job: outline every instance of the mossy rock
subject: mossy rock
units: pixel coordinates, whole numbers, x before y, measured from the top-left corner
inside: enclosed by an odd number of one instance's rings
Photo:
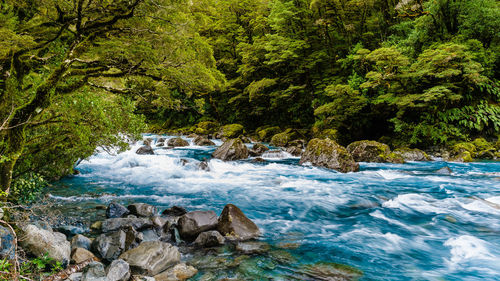
[[[336,170],[344,173],[349,172],[354,172],[359,170],[359,164],[355,162],[351,154],[343,147],[338,144],[334,141],[329,139],[324,140],[315,138],[311,140],[308,144],[305,151],[301,156],[300,165],[309,161],[312,165]]]
[[[473,160],[473,158],[470,152],[468,151],[464,151],[458,154],[455,154],[447,159],[446,159],[447,161],[456,162],[472,162]]]
[[[202,121],[204,122],[199,122],[196,126],[195,133],[199,135],[205,135],[214,134],[219,128],[219,124],[215,122],[211,121]]]
[[[412,148],[398,148],[393,151],[394,154],[398,155],[404,159],[406,161],[430,161],[431,159],[428,155],[428,154],[421,150],[416,148],[410,149]]]
[[[218,134],[217,135],[218,138],[225,138],[229,139],[236,138],[243,134],[244,134],[244,128],[242,125],[238,124],[230,124],[221,127]]]
[[[226,161],[240,160],[248,158],[249,154],[249,150],[242,141],[242,139],[237,138],[231,139],[225,142],[218,148],[213,152],[212,157]]]
[[[270,145],[278,147],[283,147],[287,146],[288,143],[294,140],[296,140],[300,138],[300,134],[296,131],[292,129],[288,129],[284,131],[284,132],[276,134],[271,138]]]
[[[170,147],[184,147],[189,146],[189,142],[179,137],[175,137],[177,138],[172,138],[167,141],[167,145]]]
[[[320,262],[315,264],[303,266],[299,272],[306,275],[311,277],[315,280],[340,280],[338,281],[346,280],[350,280],[354,281],[359,279],[363,275],[362,271],[354,267],[342,264],[327,262]]]
[[[476,148],[476,150],[477,152],[487,150],[494,150],[494,144],[491,143],[486,140],[487,139],[481,138],[477,138],[473,140],[472,143]]]
[[[383,163],[387,162],[394,163],[404,163],[404,159],[399,155],[391,152],[389,146],[383,143],[375,141],[365,140],[357,141],[352,143],[347,146],[347,151],[352,154],[355,161],[360,162],[370,162]]]
[[[448,161],[455,162],[472,162],[476,155],[477,149],[474,143],[470,142],[462,142],[456,144],[451,148],[449,156],[446,160]]]
[[[272,126],[274,127],[259,127],[255,132],[258,140],[261,141],[265,142],[269,142],[274,135],[280,133],[281,131],[280,127],[276,126]]]
[[[317,127],[313,127],[311,130],[311,132],[314,138],[324,138],[324,139],[328,138],[333,140],[337,140],[338,138],[338,131],[335,129],[321,129]]]

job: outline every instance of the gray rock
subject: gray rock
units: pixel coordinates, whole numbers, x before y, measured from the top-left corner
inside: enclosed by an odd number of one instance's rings
[[[217,225],[217,217],[215,211],[192,211],[194,212],[189,212],[179,218],[178,224],[179,226],[179,232],[182,238],[193,239],[202,232],[210,230],[215,229]]]
[[[196,275],[198,271],[197,269],[192,266],[189,266],[184,263],[179,263],[173,267],[159,274],[154,276],[155,281],[179,281],[188,279]]]
[[[83,273],[81,272],[75,272],[77,273],[73,273],[65,280],[74,281],[81,281]]]
[[[131,280],[134,281],[156,281],[156,279],[154,277],[138,275],[132,275],[132,276]]]
[[[63,234],[58,232],[54,232],[50,229],[48,230],[40,228],[35,225],[31,224],[23,227],[23,234],[20,240],[22,247],[28,252],[38,257],[45,255],[47,253],[50,258],[60,262],[64,265],[68,264],[70,260],[71,248],[70,242],[66,240],[66,236]]]
[[[367,140],[363,140],[354,142],[348,145],[346,149],[352,156],[355,161],[360,162],[370,162],[383,163],[387,162],[392,163],[404,163],[404,159],[398,154],[391,153],[389,146],[383,143]]]
[[[179,137],[175,137],[177,138],[173,138],[169,139],[167,143],[169,147],[182,147],[189,146],[189,142]]]
[[[95,258],[94,254],[87,250],[82,248],[76,248],[72,250],[71,257],[71,261],[77,264],[81,263],[90,259],[94,259]]]
[[[6,227],[0,226],[0,259],[7,259],[11,260],[15,258],[15,240],[14,235],[10,229]]]
[[[197,246],[204,247],[212,247],[222,245],[225,243],[225,239],[218,231],[214,230],[213,231],[209,231],[200,233],[194,242]]]
[[[91,241],[91,240],[83,235],[79,234],[78,234],[74,236],[71,241],[71,248],[72,250],[76,248],[82,248],[88,250],[90,249]]]
[[[308,144],[306,149],[302,155],[299,163],[303,164],[309,161],[312,165],[336,170],[344,173],[358,171],[359,169],[359,164],[355,162],[350,153],[343,147],[338,144],[334,141],[329,139],[324,140],[315,138],[311,140]]]
[[[162,213],[162,215],[169,216],[181,216],[187,213],[187,211],[185,208],[177,206],[172,206],[171,208],[165,209]]]
[[[110,233],[102,234],[95,239],[92,243],[91,248],[93,252],[97,254],[97,256],[105,260],[110,261],[114,260],[120,256],[123,252],[129,249],[138,245],[142,240],[142,236],[132,228],[129,228],[125,230],[121,230],[114,232]]]
[[[155,154],[151,146],[149,145],[145,145],[136,150],[136,154],[143,155],[153,155]]]
[[[207,138],[201,136],[197,136],[193,141],[194,144],[200,146],[212,146],[216,144]]]
[[[153,229],[147,229],[141,232],[142,233],[143,241],[157,241],[161,238],[160,237]]]
[[[448,175],[453,173],[453,172],[448,166],[444,166],[446,167],[441,168],[436,171],[434,172],[438,174]]]
[[[128,263],[121,259],[116,259],[118,260],[115,260],[107,267],[106,272],[106,277],[107,277],[109,281],[125,281],[129,280],[130,276],[130,267]]]
[[[286,152],[292,155],[293,156],[301,156],[302,153],[302,149],[296,146],[291,146],[286,148]]]
[[[406,161],[430,161],[431,159],[424,151],[414,148],[415,149],[405,148],[398,148],[393,151],[393,153],[400,156]]]
[[[106,218],[118,218],[123,217],[129,214],[129,210],[127,208],[120,204],[112,202],[112,203],[109,204],[106,210]]]
[[[153,276],[180,262],[180,253],[177,248],[168,243],[157,241],[146,241],[148,242],[143,242],[137,247],[127,251],[120,256],[120,258],[129,263],[133,273],[138,274],[144,274],[149,276]]]
[[[234,240],[238,240],[240,241],[252,239],[258,237],[261,233],[258,227],[251,220],[247,218],[244,214],[239,208],[232,204],[227,204],[224,208],[218,220],[217,230],[227,238],[225,239]]]
[[[94,261],[87,265],[83,270],[81,281],[109,281],[106,277],[106,273],[104,269],[104,265],[102,263]]]
[[[150,217],[154,216],[157,212],[157,211],[156,207],[148,204],[142,203],[136,203],[128,206],[128,209],[132,215],[135,215],[139,217]]]
[[[219,159],[226,161],[230,161],[244,159],[248,158],[249,154],[248,148],[246,146],[239,138],[235,138],[237,139],[232,139],[228,140],[215,150],[212,156]]]
[[[116,230],[127,227],[132,227],[137,230],[142,228],[151,227],[153,224],[150,218],[110,218],[112,219],[107,219],[102,222],[101,229],[102,232],[108,232]]]

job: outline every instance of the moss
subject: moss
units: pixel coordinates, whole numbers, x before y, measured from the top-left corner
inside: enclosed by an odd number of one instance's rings
[[[386,155],[386,161],[392,163],[396,163],[401,164],[405,163],[405,162],[404,158],[400,155],[393,152],[392,152]]]
[[[295,130],[291,129],[288,129],[284,131],[284,132],[276,134],[271,138],[271,140],[270,144],[273,146],[280,147],[284,147],[290,142],[299,138],[300,136]]]
[[[221,126],[219,137],[224,138],[234,138],[238,137],[243,134],[244,134],[244,128],[242,125],[238,124],[230,124],[222,127]]]
[[[476,148],[477,151],[489,150],[494,149],[494,145],[491,143],[490,143],[483,138],[476,138],[472,143]]]
[[[255,131],[257,136],[258,140],[261,141],[267,142],[271,140],[272,136],[281,132],[281,129],[277,126],[273,126],[275,127],[261,127],[259,128]]]
[[[207,135],[215,133],[218,129],[219,127],[218,123],[211,121],[202,121],[204,122],[199,122],[196,126],[195,133],[201,135]]]
[[[459,154],[466,151],[472,154],[476,152],[476,147],[473,143],[467,142],[464,142],[456,144],[452,147],[452,152],[455,153]]]

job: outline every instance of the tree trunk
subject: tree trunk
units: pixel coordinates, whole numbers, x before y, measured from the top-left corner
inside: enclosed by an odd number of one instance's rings
[[[0,163],[0,185],[1,189],[5,194],[3,195],[9,195],[12,181],[12,177],[14,168],[17,161],[21,155],[24,145],[25,138],[24,137],[24,125],[16,128],[9,129],[5,135],[6,146],[5,155],[7,158],[6,162]]]

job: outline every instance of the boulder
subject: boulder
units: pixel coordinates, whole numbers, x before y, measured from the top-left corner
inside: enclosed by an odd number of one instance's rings
[[[157,142],[160,143],[164,142],[167,140],[165,138],[161,137],[159,138],[158,138]]]
[[[257,128],[256,132],[255,130],[257,136],[259,140],[265,142],[269,142],[273,136],[281,132],[281,130],[279,127],[275,126],[273,127],[263,127]]]
[[[72,250],[71,257],[71,261],[76,264],[77,264],[81,263],[90,259],[94,259],[95,257],[95,255],[91,252],[83,248],[76,248]]]
[[[276,134],[271,138],[270,145],[278,147],[285,147],[290,142],[296,140],[300,138],[300,134],[295,130],[291,129],[288,129],[284,131],[284,132]]]
[[[268,243],[256,241],[248,241],[246,242],[238,242],[236,245],[236,250],[242,253],[243,254],[249,255],[254,254],[263,254],[269,251],[271,247]]]
[[[115,203],[113,202],[109,204],[106,210],[106,218],[118,218],[123,217],[129,214],[129,210],[124,206],[118,203]]]
[[[194,239],[199,234],[206,231],[211,230],[216,228],[218,223],[216,213],[213,211],[193,211],[187,213],[180,217],[178,223],[179,229],[179,233],[183,238]]]
[[[164,210],[162,213],[162,215],[169,216],[181,216],[187,213],[187,211],[185,208],[177,206],[173,206],[169,208]]]
[[[194,242],[194,244],[200,247],[213,247],[217,246],[222,245],[225,243],[225,239],[218,231],[214,230],[212,231],[208,231],[200,233]]]
[[[248,158],[249,154],[248,148],[244,144],[239,138],[231,139],[223,143],[223,145],[217,148],[212,155],[214,157],[226,161],[230,161],[244,159]]]
[[[243,134],[244,134],[244,128],[242,125],[238,124],[231,124],[223,126],[222,126],[216,136],[218,138],[225,138],[229,139],[236,138]]]
[[[91,247],[92,251],[99,257],[105,260],[110,261],[114,260],[120,256],[123,252],[139,244],[142,240],[141,235],[132,228],[129,228],[125,230],[120,230],[115,232],[103,234],[99,236],[92,242]]]
[[[159,142],[155,145],[158,147],[164,147],[165,145],[165,143],[163,142]]]
[[[181,281],[186,280],[196,275],[198,271],[197,269],[192,266],[189,266],[184,263],[179,263],[173,267],[159,274],[154,276],[155,281]]]
[[[286,152],[292,155],[293,156],[297,157],[302,155],[302,149],[296,146],[291,146],[286,148]]]
[[[128,263],[121,259],[119,259],[112,261],[112,263],[107,267],[106,272],[106,276],[109,281],[125,281],[129,280],[130,276],[130,267]]]
[[[258,157],[254,159],[250,162],[255,163],[263,163],[267,162],[266,160],[260,157]]]
[[[249,152],[251,156],[260,156],[264,153],[270,149],[266,146],[266,145],[258,143],[255,143],[252,148]]]
[[[212,146],[216,144],[207,138],[201,136],[197,136],[193,141],[194,144],[200,146]]]
[[[355,162],[350,153],[343,147],[338,144],[334,141],[329,139],[324,140],[318,139],[312,139],[308,144],[306,149],[302,155],[299,164],[310,162],[312,165],[336,170],[343,173],[359,171],[359,164]]]
[[[215,133],[219,127],[219,126],[216,122],[208,121],[202,121],[204,122],[199,122],[196,126],[195,133],[199,135],[209,135]]]
[[[198,168],[201,170],[208,171],[206,172],[210,171],[210,169],[208,161],[204,160],[202,161],[198,164]]]
[[[157,241],[146,241],[148,242],[143,242],[137,247],[127,251],[120,256],[120,258],[127,262],[130,266],[133,273],[142,274],[153,276],[180,262],[180,253],[177,248],[168,243]]]
[[[136,150],[136,154],[143,155],[153,155],[155,154],[152,147],[149,145],[145,145]]]
[[[401,157],[406,161],[429,161],[432,159],[425,152],[419,149],[413,148],[415,149],[405,148],[399,148],[395,150],[394,149],[393,153]]]
[[[143,228],[150,227],[153,225],[151,219],[149,218],[136,218],[130,217],[128,218],[113,218],[104,220],[101,224],[101,231],[104,232],[108,232],[117,230],[121,228],[132,227],[137,230]]]
[[[38,257],[42,257],[46,254],[51,258],[62,263],[63,265],[67,265],[70,262],[71,246],[70,242],[66,240],[66,236],[64,234],[57,232],[53,232],[52,229],[44,229],[32,224],[23,227],[23,234],[20,240],[22,247],[28,252]]]
[[[87,265],[83,270],[81,281],[108,281],[104,267],[102,263],[94,261]]]
[[[251,220],[247,218],[244,214],[239,208],[232,204],[227,204],[224,208],[218,220],[217,230],[222,234],[229,240],[236,240],[240,241],[252,239],[258,237],[261,233],[258,227]]]
[[[2,226],[0,226],[0,259],[4,259],[13,260],[15,257],[15,239],[14,235],[15,235],[9,228]]]
[[[403,158],[391,152],[389,146],[385,144],[379,142],[366,140],[358,141],[352,143],[347,146],[347,151],[352,155],[353,159],[357,162],[372,162],[383,163],[387,162],[394,163],[404,163]]]
[[[139,217],[150,217],[154,216],[157,212],[157,211],[156,207],[148,204],[142,203],[135,203],[128,206],[128,209],[132,215],[135,215]]]
[[[151,145],[153,141],[153,139],[151,138],[147,138],[143,140],[143,145],[146,146],[151,146]]]
[[[435,172],[435,173],[445,175],[449,175],[453,173],[453,172],[448,166],[444,166],[446,167],[441,168],[436,171]]]
[[[189,142],[179,137],[175,137],[177,138],[173,138],[169,139],[167,143],[169,147],[184,147],[189,146]]]

